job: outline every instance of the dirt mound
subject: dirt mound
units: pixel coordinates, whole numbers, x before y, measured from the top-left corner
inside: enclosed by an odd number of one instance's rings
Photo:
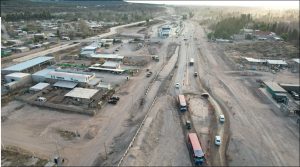
[[[91,127],[85,135],[85,138],[88,139],[92,139],[96,136],[98,132],[97,133],[97,128],[95,127]]]

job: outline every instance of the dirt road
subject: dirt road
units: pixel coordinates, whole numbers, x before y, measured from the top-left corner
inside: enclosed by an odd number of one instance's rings
[[[255,92],[256,88],[252,86],[251,80],[234,78],[224,72],[234,69],[227,65],[229,61],[218,49],[218,45],[212,43],[208,43],[203,28],[199,27],[196,31],[196,36],[199,40],[199,45],[202,55],[200,62],[202,68],[199,68],[200,76],[202,75],[202,81],[209,87],[213,94],[227,109],[229,115],[231,139],[227,153],[229,162],[229,165],[237,165],[241,166],[246,165],[275,165],[279,166],[286,165],[299,166],[299,150],[294,148],[299,148],[299,132],[297,127],[293,124],[276,109],[272,105],[264,103]]]

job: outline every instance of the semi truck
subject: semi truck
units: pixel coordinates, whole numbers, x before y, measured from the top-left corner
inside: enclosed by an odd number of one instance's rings
[[[191,67],[194,63],[194,58],[191,58],[189,63]]]
[[[184,95],[178,95],[179,108],[181,112],[183,112],[187,111],[187,106],[186,102],[185,97]]]
[[[195,165],[202,165],[205,161],[205,155],[203,150],[201,146],[198,138],[196,133],[189,133],[188,136],[188,145],[194,161]]]

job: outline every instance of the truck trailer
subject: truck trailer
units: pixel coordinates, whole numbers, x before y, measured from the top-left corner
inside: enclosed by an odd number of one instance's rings
[[[180,111],[183,112],[187,111],[187,106],[186,102],[185,97],[184,95],[178,95],[178,99]]]

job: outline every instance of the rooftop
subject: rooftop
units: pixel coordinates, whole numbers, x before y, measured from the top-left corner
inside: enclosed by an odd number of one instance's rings
[[[292,59],[293,61],[299,64],[300,64],[300,59],[298,58],[294,58],[296,59]]]
[[[25,70],[34,66],[50,60],[54,59],[54,57],[50,57],[43,56],[39,57],[20,63],[3,69],[5,71],[21,71]]]
[[[15,72],[16,73],[12,73],[5,76],[10,77],[22,78],[30,75],[29,73],[25,73]]]
[[[258,59],[247,57],[245,57],[246,60],[250,62],[258,63],[262,63],[267,62],[266,60],[262,59]]]
[[[107,61],[105,63],[100,66],[103,67],[114,67],[115,68],[119,66],[121,64],[117,62]]]
[[[31,75],[39,76],[43,76],[46,77],[49,72],[51,71],[55,71],[55,68],[48,68],[41,70]]]
[[[267,86],[271,89],[276,92],[286,92],[286,90],[285,90],[281,87],[275,82],[272,82],[266,81],[264,82],[266,85]]]
[[[120,60],[124,58],[124,56],[120,56],[117,54],[92,54],[91,57],[96,58],[112,59],[120,59]]]
[[[40,82],[42,83],[39,83],[31,87],[30,86],[30,90],[35,90],[36,91],[41,90],[45,88],[51,84]]]
[[[68,81],[59,81],[57,82],[52,86],[66,88],[73,89],[75,87],[77,87],[75,86],[79,83]]]
[[[51,78],[51,74],[52,75],[60,77],[64,77],[69,76],[67,77],[82,78],[88,78],[92,76],[93,76],[93,74],[89,74],[73,73],[69,72],[55,71],[51,71],[48,73],[48,77]]]
[[[72,97],[84,99],[89,99],[95,95],[99,90],[95,89],[79,88],[74,88],[74,89],[67,93],[65,96],[70,97]]]
[[[267,63],[270,64],[283,65],[287,65],[287,63],[283,60],[267,60]]]

